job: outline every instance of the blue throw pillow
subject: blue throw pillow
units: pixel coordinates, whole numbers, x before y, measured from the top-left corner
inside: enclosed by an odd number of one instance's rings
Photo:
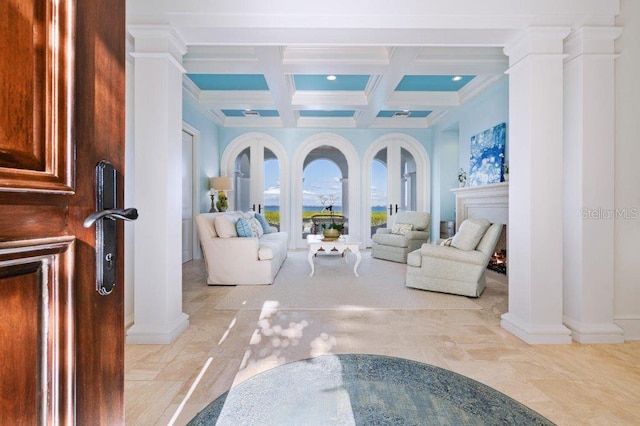
[[[238,237],[253,237],[253,235],[251,227],[247,219],[241,217],[237,220],[235,225],[236,227],[236,231],[238,235]]]
[[[258,213],[254,213],[254,216],[258,221],[261,225],[265,234],[271,233],[271,227],[266,219],[263,215]]]

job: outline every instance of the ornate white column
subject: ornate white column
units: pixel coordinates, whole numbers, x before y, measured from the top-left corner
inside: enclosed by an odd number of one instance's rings
[[[572,331],[573,339],[583,343],[620,343],[624,341],[623,332],[613,321],[614,299],[614,223],[617,213],[614,206],[614,143],[615,137],[614,102],[614,40],[620,36],[622,29],[614,27],[583,27],[571,34],[565,42],[564,97],[564,191],[564,322]]]
[[[182,76],[185,71],[181,64],[182,57],[186,52],[186,46],[170,26],[133,26],[128,29],[135,40],[134,132],[135,136],[135,204],[141,214],[135,225],[134,324],[127,332],[126,343],[171,343],[189,326],[188,317],[182,310],[181,241],[181,178]]]
[[[528,343],[571,343],[570,331],[562,323],[562,295],[563,261],[562,238],[563,206],[563,156],[562,151],[563,129],[563,40],[569,33],[569,28],[547,27],[527,29],[503,51],[509,56],[509,159],[510,171],[509,194],[509,311],[502,316],[501,326]]]

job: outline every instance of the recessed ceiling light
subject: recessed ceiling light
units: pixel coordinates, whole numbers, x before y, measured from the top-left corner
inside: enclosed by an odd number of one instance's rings
[[[329,75],[325,78],[327,78],[327,80],[332,81],[336,80],[337,77],[334,75]]]
[[[458,81],[462,80],[462,76],[456,75],[458,76],[454,76],[452,79],[452,81]]]

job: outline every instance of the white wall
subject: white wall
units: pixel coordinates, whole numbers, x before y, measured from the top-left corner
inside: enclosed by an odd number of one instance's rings
[[[439,176],[433,176],[434,184],[440,184],[440,197],[439,204],[441,220],[455,220],[455,197],[449,189],[458,187],[457,175],[460,167],[468,173],[470,162],[470,137],[505,121],[508,127],[509,108],[508,99],[508,81],[506,76],[486,91],[438,123],[433,128],[434,162],[438,162]],[[505,154],[505,161],[508,161],[508,150],[509,140],[507,135]],[[452,147],[452,135],[456,138],[454,147]],[[434,164],[434,173],[437,168]]]
[[[615,281],[614,317],[616,324],[623,328],[626,340],[640,340],[640,250],[638,246],[640,239],[640,170],[638,163],[640,159],[640,144],[638,140],[640,133],[640,87],[638,80],[640,69],[640,3],[636,0],[621,0],[621,16],[616,20],[617,25],[623,26],[623,33],[616,43],[616,51],[622,52],[616,62],[616,112],[615,169],[615,209],[626,209],[627,215],[615,219],[614,277]]]
[[[219,129],[199,108],[196,101],[185,91],[183,91],[183,121],[195,128],[200,132],[200,136],[199,151],[197,155],[199,161],[198,168],[198,178],[195,183],[199,188],[197,192],[199,209],[197,213],[209,211],[211,204],[209,185],[209,178],[219,176],[220,164],[219,133]]]

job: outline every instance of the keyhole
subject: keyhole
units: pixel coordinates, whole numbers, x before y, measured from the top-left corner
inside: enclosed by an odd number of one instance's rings
[[[113,267],[113,259],[114,257],[112,253],[109,253],[105,255],[106,267],[107,270],[111,270]]]

